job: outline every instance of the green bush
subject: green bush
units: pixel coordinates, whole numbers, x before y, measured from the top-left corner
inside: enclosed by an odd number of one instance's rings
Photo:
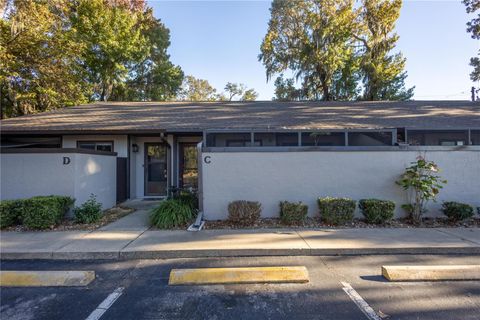
[[[57,225],[64,217],[74,202],[74,199],[66,196],[39,196],[24,200],[23,224],[30,229],[45,229]]]
[[[370,223],[379,224],[385,223],[387,221],[391,220],[394,216],[395,204],[393,201],[373,199],[363,199],[359,201],[359,207],[361,211],[365,218],[366,222]]]
[[[281,201],[280,204],[280,219],[283,223],[288,224],[300,224],[305,221],[308,211],[308,206],[302,202],[294,203],[296,202]]]
[[[75,222],[80,223],[88,224],[97,222],[101,218],[102,214],[102,204],[97,201],[95,195],[91,194],[88,200],[81,205],[82,206],[74,208],[74,216]]]
[[[198,205],[199,203],[198,197],[196,193],[192,191],[185,190],[181,190],[175,194],[172,198],[178,200],[183,203],[187,204],[193,211],[193,212],[197,212],[199,207]]]
[[[6,200],[0,201],[0,228],[5,228],[17,224],[21,223],[23,215],[24,206],[24,202],[23,198],[18,200]]]
[[[194,212],[189,204],[182,201],[178,199],[168,199],[160,202],[159,206],[153,209],[150,214],[150,220],[152,225],[158,228],[165,229],[187,226],[187,225],[195,216]]]
[[[338,198],[327,197],[323,198],[318,199],[319,210],[320,216],[322,220],[329,224],[338,225],[345,224],[352,221],[354,216],[354,213],[356,205],[356,201],[348,198]]]
[[[451,201],[449,202],[443,202],[442,207],[442,212],[452,221],[460,221],[473,217],[474,213],[474,211],[473,207],[467,204]]]
[[[259,220],[261,213],[261,203],[257,202],[241,200],[239,201],[234,201],[228,204],[228,220],[232,223],[236,225],[243,226],[250,226],[255,224]]]

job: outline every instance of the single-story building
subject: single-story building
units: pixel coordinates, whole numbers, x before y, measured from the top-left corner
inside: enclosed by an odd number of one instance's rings
[[[236,200],[253,200],[262,202],[264,217],[278,216],[278,202],[284,200],[308,203],[310,216],[317,212],[316,198],[324,196],[350,197],[354,199],[371,198],[389,199],[397,203],[397,216],[404,215],[399,206],[406,202],[406,194],[395,182],[406,167],[420,155],[436,162],[442,170],[441,175],[449,181],[440,194],[438,203],[432,203],[430,214],[437,214],[441,200],[461,201],[480,207],[480,103],[464,101],[351,102],[106,102],[65,108],[43,113],[1,120],[1,200],[51,194],[73,195],[80,204],[93,192],[106,208],[127,199],[165,197],[172,186],[198,189],[205,220],[226,218],[228,202]]]

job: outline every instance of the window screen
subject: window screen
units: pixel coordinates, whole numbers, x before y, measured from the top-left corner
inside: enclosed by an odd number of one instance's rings
[[[466,145],[468,140],[468,130],[408,130],[407,135],[409,145],[419,145],[434,146],[438,145],[447,146]]]
[[[83,149],[87,149],[91,150],[100,151],[112,152],[113,150],[113,142],[105,141],[78,141],[77,144],[78,148]]]
[[[348,145],[351,146],[388,146],[392,145],[392,132],[348,132]]]

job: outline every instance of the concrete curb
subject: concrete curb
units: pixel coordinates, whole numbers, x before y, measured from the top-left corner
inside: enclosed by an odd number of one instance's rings
[[[129,250],[114,251],[72,252],[4,252],[0,253],[0,260],[26,260],[30,259],[47,260],[123,260],[146,259],[164,259],[187,258],[220,257],[239,257],[262,256],[341,256],[364,255],[396,255],[403,254],[407,255],[422,254],[451,255],[451,254],[474,255],[480,254],[480,246],[471,246],[469,247],[422,247],[400,248],[331,248],[307,249],[303,248],[283,249],[209,249],[189,250],[127,251]]]
[[[86,286],[95,279],[95,271],[0,271],[0,287],[34,287],[57,286]]]
[[[455,265],[421,266],[409,265],[411,266],[382,266],[382,274],[388,281],[436,281],[459,280],[480,280],[480,265]]]
[[[169,280],[169,285],[194,285],[217,284],[237,284],[272,283],[305,283],[309,281],[308,271],[305,266],[282,266],[280,267],[246,267],[224,268],[208,268],[186,269],[175,269],[171,270]]]

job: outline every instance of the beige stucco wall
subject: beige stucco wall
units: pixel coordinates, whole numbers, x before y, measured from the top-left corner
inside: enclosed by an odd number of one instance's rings
[[[426,152],[414,151],[321,151],[273,152],[208,152],[202,154],[202,159],[209,157],[209,165],[202,160],[203,180],[203,203],[204,215],[207,220],[226,218],[228,202],[236,200],[248,200],[261,201],[263,208],[263,217],[278,217],[278,205],[280,200],[301,201],[309,205],[309,216],[317,214],[316,198],[325,196],[348,197],[358,200],[364,198],[375,198],[392,200],[397,203],[396,217],[404,215],[400,205],[406,202],[406,194],[395,182],[407,166],[421,154],[436,162],[442,170],[441,176],[449,181],[438,197],[438,202],[429,204],[429,216],[440,215],[439,209],[443,200],[461,201],[476,206],[480,206],[480,150],[475,151],[430,151]],[[361,216],[357,209],[356,216]]]
[[[98,201],[102,203],[104,209],[112,207],[116,204],[116,156],[73,153],[5,153],[0,155],[0,199],[15,199],[43,195],[63,195],[75,197],[77,206],[86,201],[91,193],[96,195]],[[63,164],[63,157],[70,157],[70,163],[66,165]]]

